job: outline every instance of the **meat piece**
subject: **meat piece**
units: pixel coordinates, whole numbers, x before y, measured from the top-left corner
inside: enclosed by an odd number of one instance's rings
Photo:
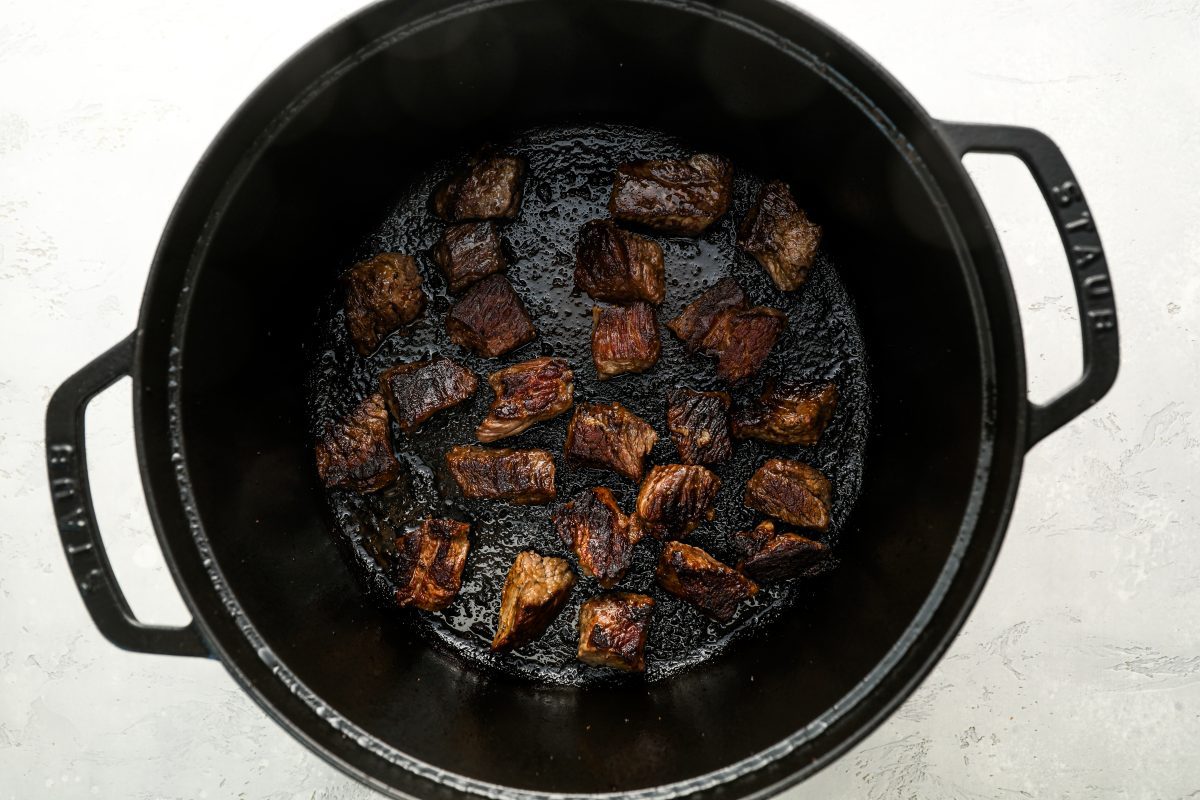
[[[412,431],[440,411],[448,409],[470,398],[478,388],[478,379],[470,370],[444,357],[439,356],[432,359],[397,365],[386,370],[380,376],[381,388],[388,409],[400,429],[406,433]]]
[[[763,187],[756,202],[740,225],[738,232],[738,244],[753,256],[768,273],[777,287],[784,292],[798,289],[805,281],[821,239],[822,228],[810,220],[805,212],[799,208],[787,184],[775,179]]]
[[[446,318],[446,328],[451,341],[482,356],[497,357],[533,340],[536,332],[529,314],[520,298],[504,276],[495,274],[478,281],[454,304]]]
[[[553,519],[558,534],[566,545],[572,547],[577,557],[581,572],[587,577],[594,577],[603,588],[611,588],[622,578],[632,562],[634,546],[641,540],[641,532],[621,510],[610,490],[602,486],[582,491],[559,509]]]
[[[451,603],[461,588],[461,579],[470,545],[468,537],[469,525],[455,520],[427,519],[415,530],[396,538],[397,561],[393,572],[397,586],[396,599],[401,608],[411,606],[427,611],[440,611]]]
[[[593,307],[592,358],[599,376],[603,379],[626,373],[637,373],[644,372],[656,363],[660,355],[661,343],[653,307],[645,302],[636,302],[629,305],[604,308]]]
[[[731,621],[739,604],[755,595],[759,589],[755,583],[737,571],[714,558],[702,549],[679,542],[669,542],[664,548],[656,569],[657,582],[670,593],[697,606],[703,613],[722,623]]]
[[[735,533],[732,540],[744,557],[738,565],[738,570],[758,583],[769,583],[797,577],[813,576],[827,570],[833,563],[828,545],[791,532],[778,531],[772,521],[763,521],[752,530]]]
[[[666,325],[684,343],[688,352],[694,352],[701,347],[703,341],[710,331],[717,316],[727,310],[747,308],[748,304],[747,298],[744,292],[734,279],[726,277],[722,279],[700,295],[682,311],[680,315]]]
[[[392,483],[400,474],[400,466],[392,450],[388,414],[382,395],[376,393],[364,398],[343,420],[327,425],[324,434],[316,444],[316,461],[319,476],[326,487],[346,489],[362,493],[376,491]]]
[[[758,469],[747,483],[744,501],[746,506],[791,525],[823,532],[828,529],[832,488],[828,479],[816,469],[800,462],[776,458],[771,458]]]
[[[727,460],[732,454],[728,417],[731,400],[729,394],[724,392],[700,392],[687,388],[677,388],[668,394],[667,423],[683,464],[712,464]]]
[[[365,356],[370,355],[388,335],[418,318],[424,310],[426,301],[415,260],[410,256],[397,253],[384,253],[365,260],[349,268],[340,278],[344,293],[344,309],[347,329],[359,354]]]
[[[522,182],[525,170],[525,161],[518,157],[484,154],[472,158],[465,168],[445,180],[434,192],[432,202],[434,214],[448,221],[459,221],[501,219],[511,220],[517,216],[522,196]]]
[[[576,249],[575,284],[594,299],[608,301],[622,301],[643,300],[656,305],[661,303],[665,295],[665,276],[662,250],[658,243],[620,228],[610,220],[592,220],[582,225]]]
[[[487,448],[461,445],[451,448],[446,455],[446,461],[451,473],[466,498],[500,500],[522,505],[544,504],[555,499],[555,467],[552,455],[544,450],[528,449]]]
[[[640,488],[636,504],[637,525],[657,538],[684,538],[703,520],[712,520],[715,514],[713,506],[721,484],[720,478],[703,466],[673,464],[653,467]]]
[[[565,448],[565,455],[585,465],[609,469],[633,481],[641,479],[644,458],[652,449],[658,438],[652,426],[616,402],[608,405],[582,403],[578,406],[568,427]]]
[[[495,224],[491,222],[480,222],[448,226],[431,251],[432,258],[446,278],[449,290],[453,293],[461,292],[475,282],[491,274],[507,269],[507,262]]]
[[[838,397],[837,389],[833,383],[817,384],[786,380],[782,381],[768,380],[758,400],[733,415],[731,428],[737,438],[754,438],[774,444],[811,446],[817,442],[834,414]]]
[[[644,651],[655,602],[651,597],[633,593],[612,593],[591,598],[584,603],[580,612],[580,634],[577,658],[585,664],[627,671],[645,671]]]
[[[732,193],[733,169],[729,162],[715,155],[697,154],[685,160],[662,160],[633,162],[618,166],[609,203],[610,214],[619,221],[643,226],[659,232],[674,235],[697,236],[727,211]]]
[[[742,310],[727,310],[718,315],[711,329],[702,342],[704,349],[718,357],[717,376],[732,383],[741,381],[757,372],[763,365],[787,324],[786,316],[780,310],[764,307],[755,307]]]
[[[493,651],[517,649],[531,642],[542,634],[558,614],[566,601],[575,582],[575,577],[567,561],[561,558],[542,556],[532,551],[521,551],[517,556],[508,572],[502,593],[499,615],[499,623],[491,645]]]
[[[505,368],[493,373],[487,380],[496,396],[487,416],[477,427],[476,436],[480,441],[489,442],[517,434],[540,422],[550,419],[568,410],[573,404],[573,374],[565,360],[557,358],[541,357]]]

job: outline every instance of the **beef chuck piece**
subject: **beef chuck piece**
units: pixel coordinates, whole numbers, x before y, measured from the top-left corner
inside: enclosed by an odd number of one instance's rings
[[[363,493],[375,491],[392,483],[400,474],[400,466],[391,447],[388,413],[382,396],[376,393],[364,398],[343,420],[327,425],[324,434],[316,444],[316,461],[319,476],[327,488],[341,488]]]
[[[772,521],[763,521],[755,529],[734,534],[733,543],[744,556],[738,566],[739,571],[759,583],[769,583],[797,577],[813,576],[833,566],[828,545],[791,532],[778,531]]]
[[[633,593],[612,593],[591,598],[583,604],[580,614],[580,634],[577,658],[585,664],[627,671],[645,671],[644,650],[655,603],[651,597]]]
[[[636,522],[642,530],[660,539],[685,537],[703,520],[711,520],[714,515],[713,505],[721,484],[720,478],[703,466],[674,464],[654,466],[640,488],[636,504]]]
[[[406,433],[412,431],[438,412],[452,407],[470,398],[477,391],[478,381],[473,372],[444,357],[439,356],[432,359],[397,365],[386,370],[380,376],[382,393],[388,408],[400,429]]]
[[[484,448],[473,446],[455,446],[446,453],[446,461],[451,473],[466,498],[502,500],[522,505],[544,504],[555,499],[555,466],[551,454],[543,450],[529,449]]]
[[[507,262],[495,224],[490,222],[454,225],[447,228],[431,251],[432,257],[447,280],[449,290],[453,293],[461,292],[475,282],[491,274],[507,269]]]
[[[679,316],[666,325],[684,343],[688,352],[694,352],[701,347],[703,341],[710,331],[717,316],[726,310],[747,308],[748,304],[746,294],[733,278],[723,278],[699,296],[683,310]]]
[[[576,579],[565,559],[554,557],[544,557],[532,551],[522,551],[517,556],[508,572],[502,593],[499,615],[499,623],[491,645],[493,651],[516,649],[531,642],[543,633],[557,615],[566,601]]]
[[[594,577],[603,588],[612,588],[624,575],[632,562],[634,546],[641,540],[641,532],[621,510],[610,490],[602,486],[582,491],[557,511],[553,519],[558,534],[565,544],[573,548],[581,571],[586,577]]]
[[[461,578],[470,545],[468,537],[469,525],[453,520],[427,519],[415,530],[397,537],[396,542],[397,557],[394,574],[397,587],[396,599],[401,608],[410,606],[429,611],[440,611],[451,603],[461,588]]]
[[[497,357],[533,340],[537,333],[522,301],[503,275],[491,275],[474,284],[452,307],[446,319],[446,328],[451,341],[482,356]]]
[[[593,220],[582,225],[576,249],[575,285],[594,299],[608,301],[623,301],[642,300],[658,305],[665,297],[665,276],[662,250],[658,243],[620,228],[610,220]]]
[[[758,401],[735,413],[732,419],[732,431],[737,438],[754,438],[774,444],[811,446],[817,442],[834,414],[838,397],[837,389],[833,383],[820,384],[806,383],[787,380],[777,382],[771,379],[765,385]]]
[[[609,203],[610,214],[619,221],[643,226],[662,233],[696,237],[727,211],[732,193],[733,169],[729,162],[715,155],[697,154],[685,160],[665,160],[632,162],[618,166]]]
[[[714,558],[702,549],[679,542],[670,542],[664,547],[656,569],[656,577],[659,584],[670,593],[697,606],[703,613],[723,623],[732,619],[740,603],[755,595],[759,589],[755,583],[737,571]]]
[[[467,166],[440,184],[433,194],[432,203],[435,214],[448,221],[503,219],[511,220],[517,216],[522,196],[522,182],[525,170],[525,161],[518,157],[487,155],[481,155],[473,158]]]
[[[476,429],[476,437],[482,442],[490,442],[520,433],[537,423],[555,417],[569,409],[573,403],[573,374],[565,360],[557,358],[541,357],[502,369],[492,374],[487,380],[496,395],[488,414]]]
[[[786,315],[776,309],[761,306],[742,310],[727,310],[718,315],[712,327],[702,342],[704,349],[718,358],[717,376],[734,384],[758,372],[787,325]]]
[[[787,184],[776,179],[763,187],[756,202],[740,225],[738,232],[738,244],[753,256],[768,273],[777,287],[783,291],[795,290],[805,282],[821,238],[822,230],[820,226],[810,221],[805,212],[798,207]]]
[[[683,464],[712,464],[727,460],[732,454],[732,444],[730,439],[728,415],[731,400],[729,394],[724,392],[698,392],[688,388],[678,388],[668,394],[667,423]]]
[[[388,335],[419,317],[424,310],[426,299],[421,287],[422,283],[415,261],[411,256],[395,253],[384,253],[365,260],[349,268],[340,278],[344,293],[344,309],[347,329],[359,354],[365,356],[370,355]]]
[[[744,501],[746,506],[791,525],[823,532],[827,530],[830,522],[831,485],[828,479],[816,469],[799,462],[775,458],[765,462],[748,481]]]
[[[656,363],[660,355],[661,343],[653,307],[643,302],[636,302],[629,305],[604,308],[593,307],[592,351],[594,363],[599,377],[603,379],[626,373],[637,373],[644,372]]]
[[[618,403],[604,405],[583,403],[578,406],[568,427],[565,448],[566,456],[586,465],[609,469],[633,481],[640,479],[643,471],[643,460],[659,438],[650,425]]]

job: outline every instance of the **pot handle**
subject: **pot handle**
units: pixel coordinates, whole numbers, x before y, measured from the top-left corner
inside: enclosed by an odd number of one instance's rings
[[[1078,183],[1061,151],[1048,136],[1034,129],[1011,126],[943,122],[941,126],[945,139],[960,158],[970,152],[1007,154],[1020,158],[1030,171],[1049,207],[1059,232],[1069,263],[1080,313],[1083,353],[1083,374],[1077,382],[1046,404],[1029,403],[1026,446],[1030,447],[1083,412],[1103,397],[1114,383],[1119,367],[1119,339],[1112,283],[1095,223]]]
[[[118,584],[99,535],[89,484],[85,451],[85,411],[91,399],[131,371],[137,334],[135,332],[66,380],[53,395],[48,406],[46,420],[46,455],[53,505],[65,553],[78,589],[97,628],[113,644],[130,651],[167,655],[210,656],[209,652],[194,622],[179,628],[147,625],[134,616]]]

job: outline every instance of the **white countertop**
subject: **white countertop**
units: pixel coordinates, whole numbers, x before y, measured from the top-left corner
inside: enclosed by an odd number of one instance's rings
[[[946,658],[897,714],[842,760],[787,796],[798,798],[1200,798],[1200,429],[1196,412],[1200,372],[1200,7],[1192,0],[1075,3],[916,1],[897,4],[814,0],[805,6],[880,60],[936,117],[1021,124],[1045,130],[1066,152],[1095,213],[1112,269],[1122,330],[1123,366],[1117,386],[1101,404],[1030,452],[1008,538],[981,601]],[[66,376],[133,329],[149,259],[176,195],[207,143],[243,98],[293,51],[358,5],[358,0],[55,3],[9,0],[0,6],[0,630],[0,798],[365,798],[377,796],[330,768],[267,719],[215,661],[135,655],[111,647],[94,629],[68,575],[50,511],[42,452],[43,413],[49,394]],[[1075,379],[1080,362],[1075,305],[1057,238],[1031,180],[1013,158],[975,156],[968,160],[1002,235],[1021,301],[1034,398],[1046,398]],[[89,415],[89,454],[102,530],[134,610],[149,622],[178,623],[188,619],[158,554],[136,477],[127,381],[97,399]]]

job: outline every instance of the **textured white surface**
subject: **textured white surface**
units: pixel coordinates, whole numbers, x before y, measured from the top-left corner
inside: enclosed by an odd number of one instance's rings
[[[1200,798],[1200,532],[1197,309],[1200,305],[1200,11],[1195,1],[1073,2],[917,0],[896,4],[812,0],[805,5],[889,68],[936,117],[1026,124],[1048,132],[1068,155],[1098,220],[1115,278],[1124,349],[1121,379],[1105,402],[1031,452],[1010,532],[983,598],[946,658],[901,711],[854,751],[789,796],[821,798]],[[133,329],[147,266],[169,209],[199,155],[225,119],[267,73],[313,36],[357,6],[357,0],[167,3],[127,0],[70,4],[0,1],[0,450],[0,798],[367,798],[375,795],[327,767],[266,718],[215,662],[125,654],[104,642],[91,624],[68,576],[51,518],[42,457],[42,415],[49,393],[64,377]],[[1006,158],[969,160],[1002,235],[1020,295],[1035,397],[1046,397],[1075,378],[1079,365],[1074,303],[1048,215],[1024,171]],[[152,622],[187,619],[157,552],[137,483],[126,382],[98,399],[89,415],[90,457],[102,528],[134,610]]]

